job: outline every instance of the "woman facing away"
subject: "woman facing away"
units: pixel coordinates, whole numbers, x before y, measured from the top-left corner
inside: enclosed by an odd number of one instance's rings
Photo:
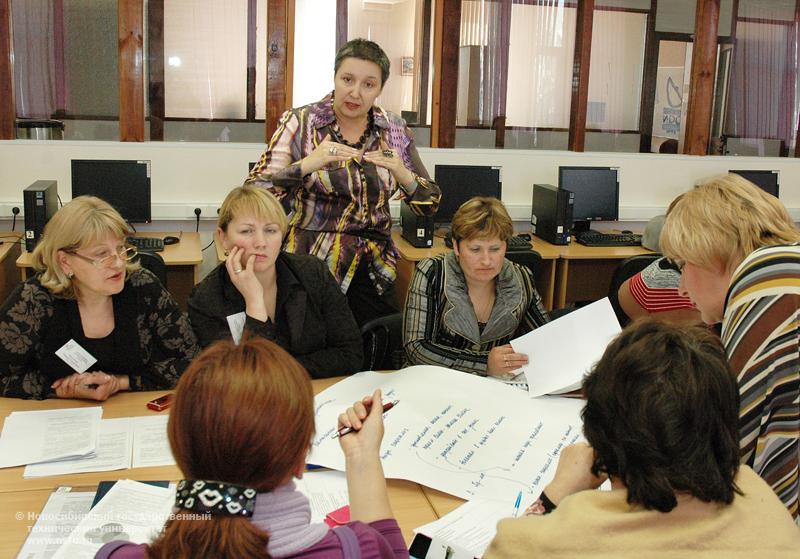
[[[234,188],[226,197],[219,212],[217,234],[227,253],[226,261],[222,263],[197,285],[189,300],[189,318],[203,348],[218,339],[238,339],[243,330],[274,341],[295,357],[314,378],[344,375],[360,370],[362,363],[362,338],[344,297],[325,263],[312,256],[281,251],[282,240],[287,230],[287,220],[279,202],[265,189],[248,186]]]
[[[664,254],[675,262],[681,270],[680,293],[691,298],[706,324],[722,323],[721,336],[740,392],[739,441],[742,463],[752,467],[773,489],[796,519],[800,494],[800,287],[800,234],[782,203],[735,173],[711,180],[681,196],[668,211],[660,241]]]
[[[347,298],[358,324],[362,325],[373,318],[397,312],[398,308],[394,286],[398,253],[391,239],[391,218],[388,201],[397,195],[408,203],[416,213],[430,215],[437,211],[441,190],[429,177],[415,147],[412,134],[401,118],[375,104],[389,76],[390,62],[384,51],[375,42],[353,38],[337,52],[334,65],[334,90],[318,102],[287,111],[258,163],[252,170],[247,182],[268,188],[280,200],[287,199],[292,211],[285,248],[288,252],[313,255],[325,261]]]
[[[311,524],[309,500],[296,489],[293,478],[302,476],[314,429],[313,392],[309,376],[302,366],[278,345],[257,336],[246,336],[238,346],[229,341],[219,341],[200,353],[178,383],[167,431],[173,455],[186,479],[179,482],[175,505],[176,518],[169,520],[160,535],[149,545],[120,541],[107,543],[95,557],[105,559],[283,558],[350,558],[355,547],[363,559],[408,559],[408,552],[390,507],[378,450],[384,433],[380,390],[340,415],[338,427],[349,426],[359,429],[339,438],[345,459],[352,522],[332,530],[325,523]],[[232,496],[235,506],[216,508],[218,492]],[[365,404],[376,403],[368,413]]]
[[[453,251],[418,263],[410,284],[405,306],[403,339],[408,363],[437,365],[483,376],[507,377],[527,363],[529,356],[515,352],[508,341],[550,321],[535,287],[531,270],[505,259],[507,241],[513,234],[513,223],[501,201],[490,197],[476,197],[464,203],[455,214],[451,226]]]
[[[544,556],[548,557],[715,558],[746,557],[795,558],[800,548],[800,531],[774,492],[749,466],[739,464],[738,433],[738,389],[719,338],[703,326],[675,325],[651,318],[642,319],[623,331],[608,347],[603,356],[582,384],[586,403],[582,413],[585,442],[563,449],[554,478],[525,517],[499,521],[496,536],[485,554],[486,559]],[[611,480],[611,491],[595,489],[607,478]]]
[[[47,223],[41,240],[33,252],[35,275],[20,285],[8,298],[0,309],[0,395],[38,399],[50,397],[104,400],[117,392],[127,390],[151,390],[171,388],[199,349],[187,318],[169,293],[153,274],[132,262],[137,250],[125,244],[129,229],[123,218],[109,204],[98,198],[82,195],[65,204]]]

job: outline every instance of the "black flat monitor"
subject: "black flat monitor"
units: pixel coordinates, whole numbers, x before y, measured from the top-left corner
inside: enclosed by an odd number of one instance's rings
[[[739,175],[753,183],[764,191],[778,198],[779,196],[779,172],[772,170],[729,170],[730,173],[734,173]]]
[[[133,223],[151,223],[151,162],[147,160],[72,160],[72,197],[91,195],[103,199],[114,207],[126,221]]]
[[[497,166],[443,165],[435,165],[435,182],[440,186],[442,195],[438,210],[435,216],[435,223],[440,224],[449,224],[459,207],[468,200],[477,196],[487,196],[501,199],[502,190],[501,177],[501,168]]]
[[[587,167],[559,166],[559,187],[574,192],[573,225],[573,231],[588,231],[590,221],[618,221],[619,196],[618,167]]]

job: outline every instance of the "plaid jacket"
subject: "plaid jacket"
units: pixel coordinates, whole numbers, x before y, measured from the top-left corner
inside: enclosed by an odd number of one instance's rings
[[[506,260],[496,280],[496,300],[489,320],[481,333],[467,289],[466,281],[455,254],[451,252],[419,262],[411,282],[405,304],[403,340],[409,365],[432,364],[485,376],[489,351],[494,347],[506,344],[511,340],[550,321],[534,285],[533,277],[528,269]]]

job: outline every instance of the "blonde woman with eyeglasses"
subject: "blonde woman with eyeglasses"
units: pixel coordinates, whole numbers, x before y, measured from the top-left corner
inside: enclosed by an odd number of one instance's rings
[[[3,396],[41,399],[51,397],[105,400],[117,392],[127,390],[151,390],[171,388],[198,350],[196,339],[185,314],[155,276],[135,263],[136,250],[125,243],[129,228],[118,212],[100,198],[81,196],[68,203],[56,213],[45,227],[42,239],[33,253],[35,275],[20,285],[0,308],[0,392]]]

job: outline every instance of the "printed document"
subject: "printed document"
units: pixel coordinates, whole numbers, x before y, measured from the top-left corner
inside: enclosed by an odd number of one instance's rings
[[[175,489],[158,487],[129,480],[119,480],[109,491],[79,523],[56,553],[53,559],[91,559],[105,543],[116,540],[126,540],[135,543],[148,543],[157,536],[168,516],[174,503]]]
[[[28,465],[25,469],[23,477],[28,478],[90,472],[109,471],[131,468],[132,442],[132,418],[101,419],[96,451],[90,456]]]
[[[323,522],[327,514],[349,504],[349,499],[345,472],[336,471],[305,472],[302,479],[294,479],[297,489],[309,499],[311,508],[311,523]]]
[[[70,487],[60,487],[50,495],[41,513],[38,517],[17,557],[19,559],[51,559],[73,530],[90,510],[95,491],[81,492],[73,492]]]
[[[167,432],[168,415],[160,415],[156,416],[141,416],[132,418],[134,431],[133,438],[134,453],[132,467],[135,468],[142,467],[175,465],[175,461],[170,449]]]
[[[60,459],[84,456],[94,451],[96,447],[102,413],[102,407],[97,407],[15,412],[6,417],[0,439],[0,468],[10,467]]]

